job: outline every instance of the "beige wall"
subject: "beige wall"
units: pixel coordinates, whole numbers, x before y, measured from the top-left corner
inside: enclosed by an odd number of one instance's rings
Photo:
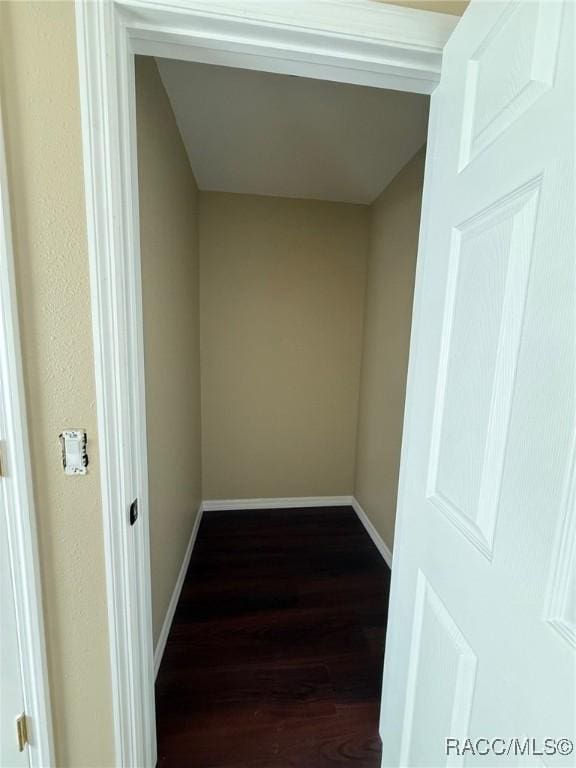
[[[434,12],[445,13],[453,15],[462,15],[469,4],[469,0],[375,0],[378,2],[386,2],[384,3],[407,7],[419,10],[424,10]]]
[[[388,546],[392,550],[393,542],[406,379],[421,201],[425,150],[423,148],[402,170],[371,207],[369,256],[358,430],[355,496]]]
[[[197,188],[167,95],[162,84],[154,58],[137,57],[136,76],[138,148],[147,422],[153,627],[154,645],[158,639],[201,500],[199,312],[199,269],[197,213]]]
[[[0,28],[1,81],[12,207],[18,294],[39,541],[50,682],[58,766],[109,766],[113,764],[113,736],[103,544],[99,481],[87,247],[86,238],[77,65],[73,3],[48,2],[0,2]],[[58,436],[64,427],[87,428],[90,471],[85,477],[68,477],[63,474]]]
[[[367,207],[303,200],[201,192],[200,217],[203,482],[204,498],[280,497],[349,494],[353,491],[357,412],[367,245]]]

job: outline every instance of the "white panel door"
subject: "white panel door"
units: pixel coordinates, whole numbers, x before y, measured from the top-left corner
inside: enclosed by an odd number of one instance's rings
[[[472,2],[446,46],[441,82],[432,99],[403,446],[389,626],[385,662],[381,727],[384,766],[576,766],[576,756],[527,754],[554,749],[542,739],[575,738],[576,403],[576,259],[574,237],[574,88],[574,3],[550,1]],[[501,756],[502,742],[474,742],[478,739],[514,739],[521,740]],[[446,755],[446,738],[461,738],[462,755],[451,741]]]
[[[27,749],[20,751],[18,745],[16,723],[17,718],[24,713],[24,698],[20,654],[16,621],[13,585],[6,519],[6,511],[3,506],[4,502],[4,494],[0,493],[0,767],[5,768],[22,768],[29,765],[29,754]]]

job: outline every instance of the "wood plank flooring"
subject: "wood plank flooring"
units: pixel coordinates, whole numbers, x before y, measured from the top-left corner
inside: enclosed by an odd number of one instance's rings
[[[390,572],[351,507],[340,508],[206,512],[202,522],[156,684],[158,743],[158,765],[164,768],[317,768],[344,766],[376,768],[381,764],[378,722]]]

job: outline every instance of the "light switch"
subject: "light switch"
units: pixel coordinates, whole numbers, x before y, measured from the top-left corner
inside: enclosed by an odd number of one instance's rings
[[[62,458],[65,474],[70,475],[85,475],[87,471],[88,459],[86,447],[87,441],[86,431],[82,430],[69,429],[71,430],[64,430],[60,436],[62,448]]]

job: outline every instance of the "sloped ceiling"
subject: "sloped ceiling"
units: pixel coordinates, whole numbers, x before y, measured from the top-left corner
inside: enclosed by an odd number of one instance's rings
[[[158,59],[159,70],[168,95],[200,189],[206,190],[318,199],[370,204],[382,190],[425,142],[429,99],[425,96],[290,76],[171,60]]]

